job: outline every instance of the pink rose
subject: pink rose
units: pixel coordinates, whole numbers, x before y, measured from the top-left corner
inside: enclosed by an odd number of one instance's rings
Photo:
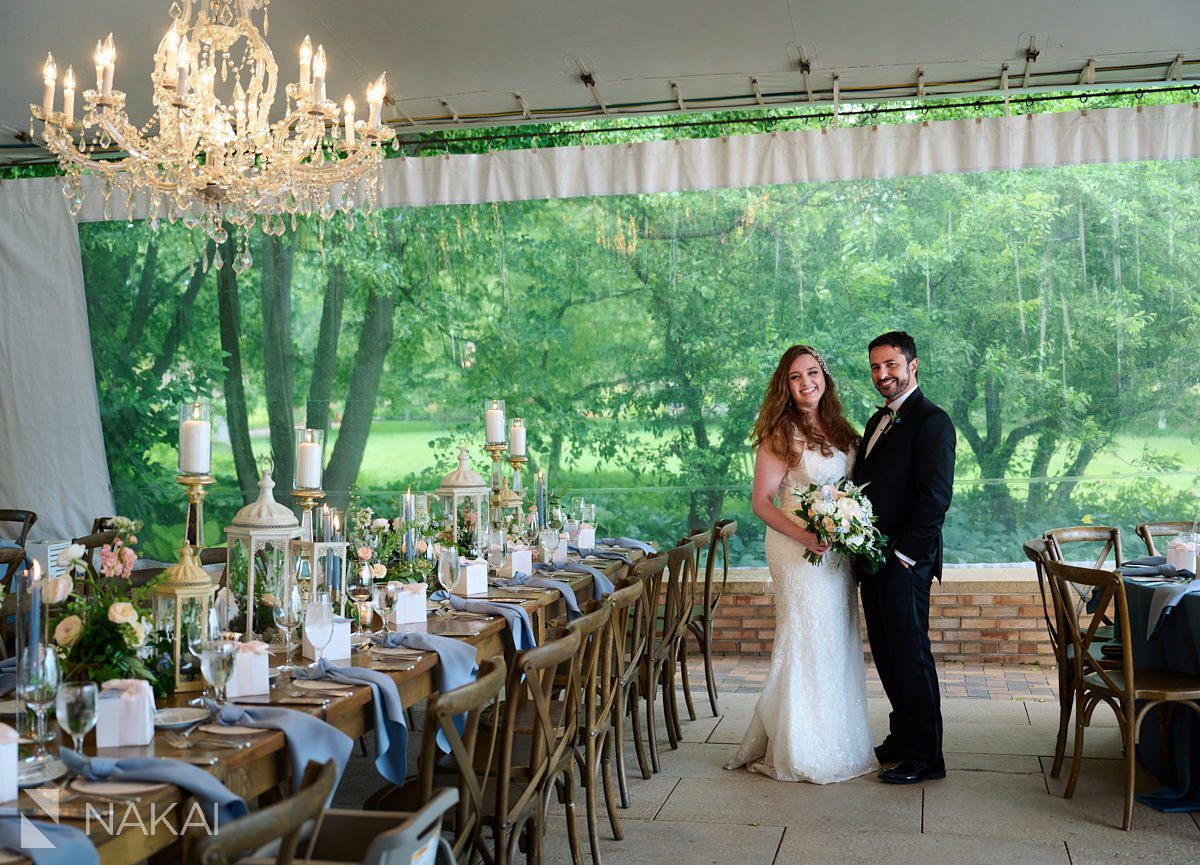
[[[370,547],[366,546],[362,546],[357,549],[357,554],[359,559],[364,562],[369,560],[372,555],[372,551]]]

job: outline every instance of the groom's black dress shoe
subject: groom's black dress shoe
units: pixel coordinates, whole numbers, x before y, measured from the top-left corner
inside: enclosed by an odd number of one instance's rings
[[[892,767],[881,771],[878,776],[882,782],[894,784],[914,784],[929,780],[935,780],[945,778],[946,774],[944,760],[932,765],[923,762],[910,760],[903,760]]]
[[[881,764],[886,763],[896,763],[902,760],[904,756],[904,748],[888,739],[874,748],[874,752],[877,759]]]

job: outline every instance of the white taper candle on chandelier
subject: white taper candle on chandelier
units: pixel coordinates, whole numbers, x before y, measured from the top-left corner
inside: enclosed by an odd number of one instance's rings
[[[104,43],[104,62],[102,95],[106,99],[110,98],[112,89],[115,70],[115,45],[111,31]]]
[[[301,45],[299,53],[299,77],[298,86],[301,94],[307,94],[311,83],[310,79],[311,73],[312,51],[311,41],[310,37],[306,35]]]
[[[327,62],[323,45],[319,45],[313,58],[312,65],[315,100],[319,103],[326,101],[326,81]]]
[[[56,64],[53,58],[52,54],[48,53],[43,68],[44,91],[43,96],[42,107],[45,114],[48,115],[53,111],[53,107],[56,84],[57,72]]]
[[[63,109],[66,124],[71,124],[74,119],[74,106],[76,83],[73,68],[69,65],[64,78]]]
[[[355,103],[351,95],[347,93],[344,103],[345,125],[345,139],[347,146],[353,146],[355,142]]]

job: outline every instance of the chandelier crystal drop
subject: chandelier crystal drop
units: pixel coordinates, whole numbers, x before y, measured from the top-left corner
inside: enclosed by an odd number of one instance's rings
[[[95,61],[96,88],[84,90],[79,120],[75,116],[75,74],[69,65],[63,77],[62,111],[54,111],[58,64],[47,54],[42,105],[31,104],[31,115],[44,123],[43,139],[66,173],[65,192],[73,216],[82,207],[84,173],[100,176],[106,216],[113,188],[125,191],[131,215],[136,194],[145,196],[151,228],[158,229],[161,217],[193,228],[199,224],[218,244],[227,240],[224,221],[237,228],[238,250],[232,265],[239,273],[252,265],[246,231],[258,221],[266,234],[280,236],[297,214],[316,214],[323,218],[358,207],[369,210],[378,200],[380,168],[388,142],[396,146],[395,132],[381,122],[386,72],[367,88],[368,119],[356,119],[354,100],[347,94],[343,111],[326,94],[327,59],[322,45],[314,51],[308,36],[300,47],[298,81],[285,86],[282,117],[273,114],[278,88],[278,68],[266,41],[268,0],[175,0],[170,7],[171,24],[153,57],[153,116],[139,129],[125,114],[126,94],[113,86],[117,51],[112,34],[97,43]],[[263,9],[261,33],[250,13]]]

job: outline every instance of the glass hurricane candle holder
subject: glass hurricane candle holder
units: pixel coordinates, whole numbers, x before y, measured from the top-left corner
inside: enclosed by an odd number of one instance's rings
[[[212,408],[208,402],[200,400],[179,405],[179,416],[178,474],[182,476],[207,476],[211,474]]]
[[[293,488],[299,490],[318,490],[322,489],[324,429],[295,428],[295,452]]]

